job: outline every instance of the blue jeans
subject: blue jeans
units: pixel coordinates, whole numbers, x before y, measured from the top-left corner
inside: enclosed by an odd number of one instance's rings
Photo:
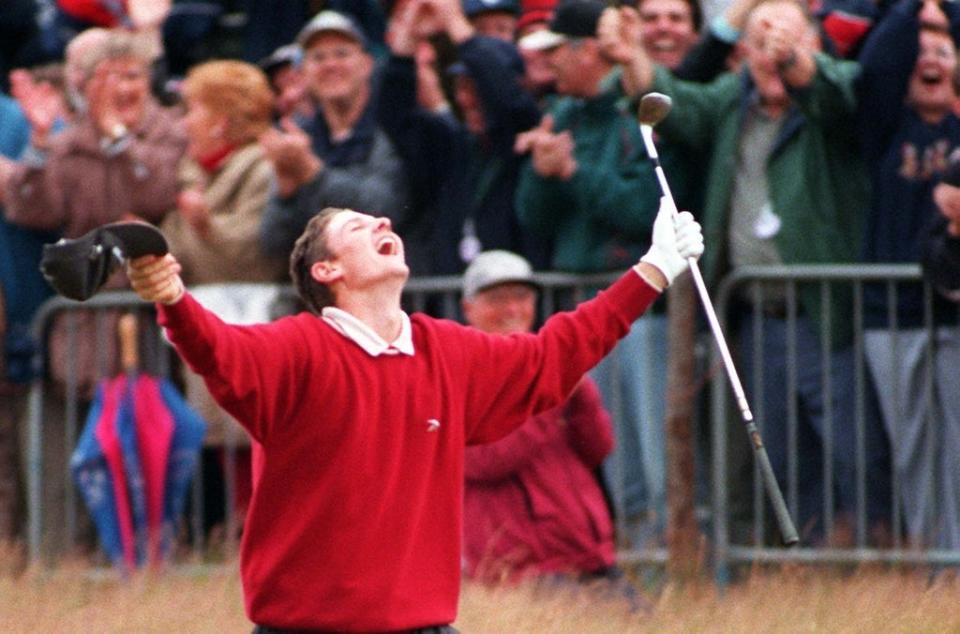
[[[857,430],[856,362],[853,348],[849,346],[835,350],[824,360],[816,323],[802,314],[797,316],[792,359],[786,319],[764,316],[759,322],[750,311],[741,316],[738,332],[742,381],[775,473],[802,538],[817,539],[823,535],[825,517],[833,517],[834,513],[852,518],[857,511],[858,489],[857,454],[862,451],[865,468],[863,480],[867,487],[865,512],[869,522],[887,519],[889,506],[889,466],[886,442],[870,393],[865,389],[860,410],[863,414],[862,447]],[[825,464],[832,470],[831,482],[825,482]],[[829,372],[829,395],[825,394],[827,388],[824,361]],[[796,430],[791,429],[791,412],[795,413]],[[828,506],[828,492],[834,503]],[[791,361],[796,375],[791,376]],[[759,358],[754,356],[758,344]],[[828,454],[828,441],[833,443]]]
[[[668,343],[667,338],[667,318],[663,315],[646,315],[634,323],[629,333],[591,373],[600,390],[607,408],[613,417],[616,443],[614,451],[602,467],[618,518],[631,518],[646,513],[654,520],[652,528],[659,532],[664,528],[666,515],[665,424]]]

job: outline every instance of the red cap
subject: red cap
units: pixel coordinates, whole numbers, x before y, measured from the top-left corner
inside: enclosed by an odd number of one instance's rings
[[[527,27],[532,24],[539,22],[549,22],[558,0],[521,0],[521,13],[516,25],[516,30],[519,34]]]

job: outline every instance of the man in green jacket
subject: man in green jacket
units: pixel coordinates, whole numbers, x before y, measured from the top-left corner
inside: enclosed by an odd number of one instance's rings
[[[563,0],[557,7],[548,30],[535,32],[519,42],[521,47],[545,51],[556,76],[556,87],[560,96],[538,127],[518,136],[517,149],[529,153],[531,158],[521,170],[514,204],[519,220],[532,232],[549,242],[552,253],[551,269],[585,274],[623,269],[649,246],[653,220],[659,207],[660,193],[635,120],[628,109],[617,63],[605,50],[596,28],[606,5],[602,0]],[[603,466],[616,511],[636,529],[624,537],[641,547],[648,537],[658,537],[664,525],[666,502],[664,407],[666,388],[666,321],[661,304],[633,326],[630,333],[593,373],[607,406],[616,413],[616,454]],[[683,171],[671,159],[673,155],[664,147],[663,160],[679,179]],[[682,181],[675,182],[680,204],[686,206]]]
[[[867,201],[867,179],[855,136],[855,104],[853,85],[859,69],[855,63],[834,60],[822,53],[816,28],[805,8],[792,0],[767,0],[751,11],[741,42],[744,68],[705,85],[679,81],[666,70],[654,66],[639,45],[624,71],[628,86],[638,95],[653,90],[672,97],[674,108],[657,129],[664,138],[693,154],[709,158],[702,221],[708,250],[702,265],[707,283],[715,283],[731,268],[753,265],[856,262],[860,254],[862,214]],[[788,291],[783,285],[769,286],[758,296],[748,289],[739,295],[738,335],[741,350],[754,350],[755,318],[762,315],[762,359],[745,353],[740,360],[748,393],[762,397],[754,410],[763,413],[764,433],[772,463],[809,538],[817,535],[839,514],[838,524],[855,512],[857,495],[856,452],[866,453],[867,471],[884,468],[881,433],[873,417],[867,417],[866,447],[859,447],[856,438],[855,360],[851,345],[851,296],[833,289],[829,323],[822,320],[819,286],[799,289],[794,340],[788,330]],[[628,43],[635,41],[635,27],[626,11],[609,10],[603,19]],[[828,391],[821,358],[822,342],[831,348]],[[794,444],[798,468],[787,477],[787,447]],[[832,460],[834,483],[823,482],[821,460]],[[832,488],[837,491],[836,505],[824,514],[824,494]],[[788,416],[795,404],[797,415],[796,437],[790,439]],[[879,494],[866,509],[872,515],[882,515]],[[758,386],[753,368],[762,363],[763,384]],[[797,372],[795,385],[788,382],[792,368]],[[787,404],[795,387],[795,403]],[[824,453],[832,440],[832,456]]]

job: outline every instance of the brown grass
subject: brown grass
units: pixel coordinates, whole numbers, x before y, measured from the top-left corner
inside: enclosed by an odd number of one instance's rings
[[[768,632],[909,633],[960,632],[960,582],[954,574],[932,575],[916,571],[866,570],[845,574],[816,569],[755,573],[720,594],[710,582],[663,586],[649,596],[649,608],[631,611],[625,603],[589,592],[549,585],[488,588],[467,582],[464,587],[457,626],[463,633],[536,633],[617,634],[633,632]],[[244,615],[236,566],[191,569],[188,573],[143,574],[121,580],[111,573],[95,575],[80,565],[65,564],[53,570],[14,571],[0,564],[0,633],[35,632],[250,632],[251,625]]]

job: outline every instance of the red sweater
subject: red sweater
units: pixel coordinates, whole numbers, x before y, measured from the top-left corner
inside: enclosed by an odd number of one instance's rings
[[[465,461],[464,554],[467,574],[492,581],[527,573],[596,572],[613,565],[615,553],[612,524],[607,504],[593,471],[612,450],[613,438],[610,416],[603,407],[599,390],[591,380],[583,379],[565,404],[534,417],[500,441],[467,448]]]
[[[372,357],[321,319],[306,313],[258,326],[227,326],[188,295],[174,306],[160,306],[160,322],[186,363],[204,377],[213,397],[240,422],[262,446],[262,465],[246,521],[241,548],[241,571],[248,617],[255,623],[276,628],[351,631],[388,631],[451,623],[456,619],[460,575],[464,445],[498,440],[534,414],[562,403],[584,373],[608,352],[657,296],[657,292],[631,270],[609,289],[571,312],[552,316],[537,335],[494,336],[447,321],[416,314],[411,318],[415,354]]]

